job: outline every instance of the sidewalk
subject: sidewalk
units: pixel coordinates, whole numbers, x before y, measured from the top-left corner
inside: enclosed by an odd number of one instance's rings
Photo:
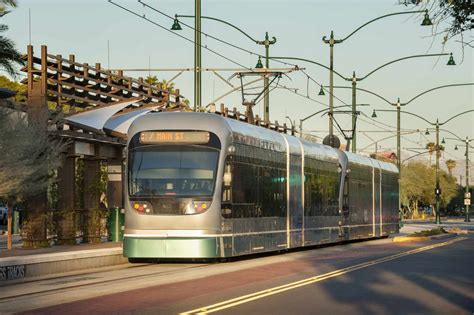
[[[439,225],[435,223],[433,218],[426,219],[410,220],[403,220],[403,226],[398,234],[393,235],[394,237],[399,236],[407,236],[419,231],[434,229],[440,227],[444,228],[445,230],[452,229],[456,229],[467,230],[474,233],[474,220],[470,222],[464,222],[464,218],[458,218],[460,217],[453,218],[449,218],[443,217]]]

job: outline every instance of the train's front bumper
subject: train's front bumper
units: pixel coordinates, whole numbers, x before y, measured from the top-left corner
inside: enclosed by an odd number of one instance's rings
[[[219,237],[163,237],[159,236],[155,237],[142,237],[138,236],[125,236],[123,242],[123,256],[130,258],[216,258],[221,257],[220,252]]]

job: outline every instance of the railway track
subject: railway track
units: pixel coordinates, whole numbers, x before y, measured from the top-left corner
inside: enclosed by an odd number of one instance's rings
[[[29,297],[39,296],[47,294],[64,293],[70,290],[81,288],[94,287],[92,286],[135,280],[139,280],[155,276],[167,276],[198,268],[202,268],[210,264],[203,264],[188,266],[181,268],[175,268],[168,270],[170,268],[179,266],[180,264],[166,265],[167,270],[162,270],[159,265],[153,264],[135,266],[131,265],[125,268],[89,273],[84,273],[77,275],[60,276],[52,278],[27,281],[8,285],[0,287],[0,305],[18,299]],[[128,270],[137,268],[141,269],[139,274],[124,276],[120,276]],[[151,272],[147,271],[153,267],[161,269],[157,271]],[[44,288],[49,286],[56,286],[53,288]],[[117,273],[115,275],[107,273]],[[22,293],[14,293],[19,291]]]

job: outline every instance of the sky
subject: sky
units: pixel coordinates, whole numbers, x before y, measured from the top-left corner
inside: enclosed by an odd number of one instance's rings
[[[77,62],[100,63],[105,67],[126,69],[139,68],[147,71],[125,73],[131,76],[146,77],[151,69],[194,68],[193,31],[185,28],[179,34],[192,40],[187,41],[166,30],[171,27],[173,20],[144,7],[136,1],[118,0],[114,1],[161,25],[164,29],[131,14],[104,0],[19,0],[19,6],[1,20],[11,28],[5,35],[14,40],[19,50],[25,52],[30,39],[28,16],[31,11],[31,43],[38,53],[41,45],[48,45],[48,53],[65,55],[74,54]],[[372,91],[395,103],[399,97],[402,103],[422,92],[438,86],[474,82],[473,68],[473,48],[463,49],[455,37],[443,47],[441,37],[432,37],[432,27],[420,26],[423,16],[418,14],[407,14],[385,18],[368,25],[334,48],[334,69],[348,78],[354,71],[359,78],[389,61],[413,55],[452,52],[457,65],[453,67],[445,66],[449,57],[426,57],[401,61],[383,68],[358,83],[358,87]],[[237,26],[257,40],[263,40],[266,32],[278,39],[270,48],[270,56],[287,56],[309,59],[329,66],[329,47],[320,40],[333,30],[336,40],[345,37],[358,27],[376,17],[390,13],[414,10],[398,4],[398,0],[291,0],[202,0],[202,15],[219,18]],[[299,125],[299,120],[327,107],[329,96],[318,96],[319,86],[311,80],[324,85],[329,85],[329,72],[324,68],[304,62],[289,62],[305,69],[282,77],[279,84],[296,90],[300,95],[280,87],[270,92],[270,119],[288,123],[287,115]],[[379,112],[376,119],[371,118],[373,109],[394,109],[386,103],[364,92],[357,92],[357,103],[370,105],[358,108],[363,112],[358,121],[357,148],[364,154],[384,150],[396,150],[396,112]],[[438,119],[442,123],[454,115],[474,108],[473,95],[474,87],[466,86],[440,89],[426,94],[406,106],[404,110],[414,113],[434,123]],[[255,67],[257,56],[220,43],[207,36],[202,36],[203,45],[227,57],[232,62],[203,49],[202,68],[232,68]],[[401,125],[404,131],[413,132],[402,137],[402,158],[408,158],[429,142],[435,142],[434,131],[425,136],[425,130],[432,127],[422,120],[407,114],[402,114]],[[263,55],[264,47],[256,44],[232,28],[219,22],[202,20],[202,31],[250,51]],[[194,0],[143,0],[148,4],[172,16],[176,14],[194,15]],[[230,86],[211,72],[203,72],[203,105],[230,91]],[[469,113],[453,120],[440,127],[464,138],[474,138],[474,113]],[[320,137],[327,135],[328,116],[317,115],[304,122],[304,130]],[[185,72],[173,81],[182,94],[193,102],[193,72]],[[441,164],[445,159],[464,160],[464,143],[448,140]],[[235,92],[217,102],[244,112],[240,92]],[[334,94],[346,104],[351,104],[351,89],[336,89]],[[340,114],[335,117],[344,129],[350,129],[350,117]],[[151,72],[153,76],[169,80],[179,72]],[[254,112],[263,117],[263,101],[256,105]],[[335,85],[350,87],[350,83],[335,77]],[[279,68],[293,67],[272,61],[269,66]],[[225,78],[229,78],[234,72],[218,72]],[[439,139],[453,136],[442,130]],[[195,20],[182,18],[181,21],[192,25]],[[235,87],[241,83],[235,78],[231,82]],[[456,142],[461,150],[453,150]],[[344,104],[335,100],[335,106]]]

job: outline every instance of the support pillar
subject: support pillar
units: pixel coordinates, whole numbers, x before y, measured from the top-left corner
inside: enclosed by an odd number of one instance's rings
[[[83,225],[83,242],[95,243],[100,242],[100,195],[99,191],[100,169],[100,160],[96,159],[84,159],[84,193],[83,198],[84,202]]]
[[[55,219],[58,237],[58,244],[76,244],[76,211],[75,207],[76,203],[75,199],[76,195],[75,157],[65,157],[61,166],[58,169],[58,207]]]
[[[41,46],[41,69],[35,69],[33,59],[33,46],[28,44],[27,49],[27,77],[28,81],[27,90],[28,97],[27,104],[28,124],[46,130],[47,126],[48,113],[47,102],[47,46]],[[27,201],[26,220],[27,224],[23,228],[23,246],[28,247],[48,246],[46,225],[47,217],[47,192],[46,189],[33,196],[28,196]]]

